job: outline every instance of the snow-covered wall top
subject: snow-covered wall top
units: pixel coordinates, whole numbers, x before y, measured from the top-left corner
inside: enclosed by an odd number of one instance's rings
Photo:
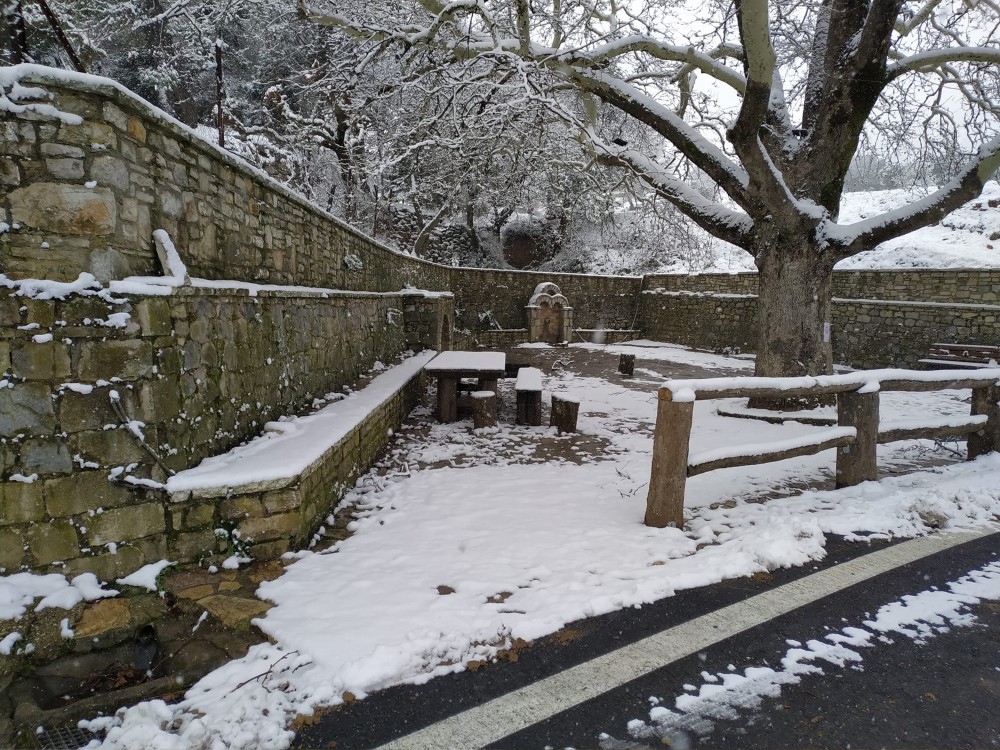
[[[392,251],[316,207],[239,158],[200,138],[196,133],[111,80],[25,64],[0,70],[0,122],[5,136],[0,143],[0,270],[11,277],[75,278],[81,272],[92,272],[102,280],[157,273],[152,242],[152,230],[165,229],[172,237],[192,276],[370,291],[396,291],[407,285],[440,290],[448,288],[447,269]]]
[[[32,65],[0,68],[0,220],[0,272],[12,278],[40,277],[70,280],[87,271],[103,280],[160,273],[152,243],[153,230],[166,229],[192,277],[369,291],[397,291],[405,286],[454,292],[464,328],[521,328],[524,301],[536,284],[553,280],[573,303],[580,328],[632,328],[637,313],[639,289],[755,294],[756,274],[713,274],[694,276],[605,277],[449,268],[395,252],[340,221],[234,155],[201,138],[194,131],[111,80]],[[948,270],[836,271],[833,294],[840,298],[1000,303],[1000,270]]]
[[[1000,300],[1000,269],[940,269],[835,270],[833,277],[833,297],[841,299],[916,301],[973,304],[997,304]],[[670,292],[710,292],[720,294],[757,294],[757,273],[742,272],[730,274],[677,275],[673,274],[649,275],[644,278],[644,290],[652,292],[659,290]]]

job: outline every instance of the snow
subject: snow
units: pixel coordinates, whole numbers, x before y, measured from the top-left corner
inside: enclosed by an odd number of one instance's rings
[[[23,296],[33,299],[47,300],[52,299],[64,299],[71,294],[78,294],[87,296],[97,294],[108,301],[116,301],[107,296],[107,292],[103,292],[101,283],[91,273],[81,273],[75,281],[69,282],[62,282],[45,279],[11,279],[0,273],[0,287],[13,289],[16,296]]]
[[[434,357],[435,351],[424,351],[375,377],[368,386],[311,414],[266,424],[263,435],[224,454],[206,459],[199,465],[171,476],[165,484],[170,493],[214,488],[232,488],[251,484],[286,483],[303,472],[360,424],[364,417],[390,399]]]
[[[425,370],[432,375],[439,372],[445,372],[462,371],[477,372],[504,371],[506,356],[501,352],[477,352],[447,351],[439,354],[425,366]]]
[[[515,386],[515,391],[541,391],[543,387],[543,374],[541,370],[535,367],[523,367],[518,370]]]
[[[0,655],[4,655],[6,656],[11,654],[16,644],[24,638],[18,631],[13,631],[0,640]]]
[[[751,711],[759,707],[765,699],[779,697],[783,686],[798,683],[806,676],[821,676],[831,668],[861,668],[865,649],[876,647],[880,635],[897,634],[922,643],[952,628],[972,625],[976,620],[969,608],[983,601],[1000,599],[1000,563],[993,562],[971,571],[941,588],[922,591],[882,605],[874,617],[854,625],[838,626],[838,630],[802,641],[788,639],[790,648],[780,660],[780,668],[753,665],[740,672],[701,673],[701,686],[688,686],[694,694],[683,694],[674,698],[674,710],[658,705],[649,710],[649,722],[633,718],[626,724],[626,731],[635,739],[682,740],[686,734],[707,735],[718,720],[737,719],[740,711]]]
[[[185,284],[189,279],[187,269],[173,243],[167,231],[163,229],[155,229],[152,234],[154,240],[158,247],[165,276],[169,278],[173,285],[180,286]]]
[[[158,590],[157,579],[162,572],[168,567],[177,563],[165,560],[161,560],[156,562],[145,565],[126,577],[117,579],[116,583],[145,589],[154,592]]]
[[[993,180],[986,182],[981,195],[963,205],[935,224],[880,244],[873,250],[861,253],[838,263],[836,270],[957,268],[966,269],[1000,268],[1000,211],[996,210],[1000,195],[1000,184]],[[870,221],[924,198],[936,188],[913,188],[847,193],[842,196],[836,232],[851,232],[850,225]],[[703,239],[706,257],[695,260],[673,259],[659,269],[658,273],[719,273],[756,270],[750,255],[732,245],[710,237],[706,234]],[[629,258],[624,257],[617,261],[618,266],[630,266]]]
[[[996,527],[1000,506],[1000,455],[913,471],[914,463],[949,455],[928,441],[908,441],[878,447],[880,469],[911,472],[839,490],[800,490],[820,477],[833,477],[832,452],[763,465],[710,472],[687,481],[687,526],[655,530],[642,524],[657,402],[656,377],[642,390],[563,370],[548,374],[543,394],[570,390],[582,398],[577,435],[501,422],[494,433],[474,433],[470,421],[439,425],[425,407],[418,411],[419,429],[402,429],[380,469],[363,476],[336,513],[353,507],[352,536],[324,550],[297,552],[281,577],[260,586],[258,596],[276,605],[255,622],[271,639],[198,681],[174,707],[144,702],[102,722],[113,728],[103,747],[284,748],[291,743],[290,720],[342,702],[347,691],[359,698],[389,685],[425,682],[435,676],[460,671],[472,660],[489,659],[517,638],[533,640],[578,619],[653,601],[685,589],[823,558],[827,532],[856,540],[921,536],[938,530]],[[695,402],[691,452],[801,438],[816,429],[797,423],[778,425],[719,416],[709,402]],[[882,393],[881,414],[889,422],[912,416],[942,418],[969,413],[961,391]],[[671,360],[722,370],[748,362],[670,347],[615,347],[606,351],[632,351],[658,370],[669,370]],[[848,662],[850,642],[824,645],[824,655]],[[580,439],[600,442],[600,451],[583,450]],[[510,398],[513,381],[501,380],[499,386]],[[535,450],[543,443],[558,449],[553,455]],[[740,681],[719,675],[720,687]],[[739,674],[753,683],[761,672]]]
[[[20,572],[0,577],[0,620],[18,619],[30,608],[38,610],[54,607],[69,609],[82,601],[89,601],[117,595],[117,591],[104,588],[93,573],[83,573],[69,581],[64,574],[38,574],[26,572]]]
[[[764,457],[771,453],[777,453],[816,446],[828,441],[848,437],[852,438],[856,437],[857,431],[855,427],[839,427],[834,429],[819,430],[801,437],[764,443],[757,443],[746,445],[740,445],[714,449],[695,454],[690,456],[688,462],[690,466],[705,464],[724,459],[748,457]],[[694,400],[692,397],[684,400]]]
[[[83,122],[83,118],[76,114],[64,112],[47,103],[35,101],[29,101],[25,104],[18,103],[24,100],[33,100],[50,98],[50,94],[39,88],[22,86],[19,81],[24,77],[23,70],[31,66],[14,66],[0,69],[0,111],[8,112],[16,115],[24,113],[31,113],[63,122],[69,125],[78,125]]]
[[[849,270],[873,268],[1000,268],[1000,244],[990,238],[1000,232],[1000,212],[988,205],[1000,199],[1000,185],[994,180],[986,184],[980,197],[970,201],[934,225],[881,244],[878,248],[837,263],[837,270]],[[864,221],[902,206],[928,192],[925,188],[845,194],[839,219],[841,225]]]

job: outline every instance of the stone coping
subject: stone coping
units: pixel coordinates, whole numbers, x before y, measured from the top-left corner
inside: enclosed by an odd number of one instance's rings
[[[445,298],[454,298],[454,293],[411,289],[384,292],[361,290],[346,290],[318,287],[267,285],[254,285],[249,282],[233,281],[230,287],[225,280],[217,282],[212,280],[194,279],[195,284],[176,286],[154,283],[159,277],[132,277],[113,282],[106,291],[115,296],[146,298],[152,296],[172,297],[217,296],[280,298],[296,298],[325,299],[341,297],[346,298],[364,298],[369,299],[399,297],[417,297],[430,299]],[[135,290],[116,288],[115,285],[136,284]],[[140,291],[139,284],[149,288]]]
[[[414,378],[420,378],[423,367],[438,353],[430,350],[416,355],[393,367],[344,400],[332,403],[309,415],[267,424],[263,435],[226,453],[208,458],[197,466],[177,473],[168,479],[166,488],[173,502],[251,494],[286,488],[299,482],[301,478],[323,464],[329,451],[369,418],[372,414],[406,388]],[[238,477],[245,481],[231,481]]]

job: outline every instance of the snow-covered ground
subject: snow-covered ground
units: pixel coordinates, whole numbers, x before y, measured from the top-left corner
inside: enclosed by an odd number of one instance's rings
[[[300,553],[281,578],[261,585],[258,595],[276,605],[257,623],[273,639],[201,679],[176,706],[149,701],[90,724],[109,731],[105,748],[284,748],[293,739],[287,726],[293,717],[395,684],[424,682],[435,676],[463,670],[470,661],[489,659],[518,638],[529,640],[554,632],[575,619],[650,602],[683,589],[823,558],[825,532],[857,540],[924,535],[935,529],[966,529],[994,525],[1000,512],[999,455],[927,468],[933,458],[947,459],[947,451],[926,441],[881,446],[879,464],[886,473],[923,463],[924,469],[843,490],[801,489],[831,474],[834,452],[762,466],[711,472],[688,481],[686,529],[653,529],[642,525],[658,385],[677,363],[728,372],[748,372],[751,363],[667,346],[605,348],[638,354],[639,389],[574,372],[570,348],[564,366],[545,378],[546,393],[567,391],[581,397],[580,434],[559,436],[547,427],[502,426],[473,433],[469,421],[440,426],[423,408],[397,436],[390,455],[351,492],[340,513],[353,507],[352,536],[327,549]],[[798,437],[818,428],[721,417],[714,412],[722,402],[698,401],[695,410],[692,451]],[[883,420],[969,413],[968,392],[882,395]]]
[[[838,264],[837,269],[893,268],[1000,268],[1000,186],[995,180],[987,183],[981,195],[950,214],[937,224],[885,243],[874,250],[854,256]],[[842,200],[840,223],[854,223],[894,209],[921,197],[929,191],[916,189],[912,190],[892,190],[846,194]]]

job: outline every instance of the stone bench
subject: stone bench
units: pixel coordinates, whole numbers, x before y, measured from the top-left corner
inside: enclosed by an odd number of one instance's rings
[[[425,381],[420,372],[436,353],[428,350],[395,365],[343,400],[335,401],[310,414],[266,424],[264,434],[225,453],[204,459],[200,464],[171,476],[165,484],[172,506],[216,507],[222,523],[233,523],[255,559],[276,559],[291,547],[301,547],[337,503],[344,491],[375,462],[389,441],[389,430],[396,430],[423,394]]]
[[[533,367],[521,367],[518,371],[515,385],[516,399],[516,423],[535,426],[541,425],[542,373],[540,369]]]
[[[1000,360],[1000,346],[986,345],[935,343],[930,347],[928,356],[918,362],[932,368],[959,369],[970,369],[987,367]]]

